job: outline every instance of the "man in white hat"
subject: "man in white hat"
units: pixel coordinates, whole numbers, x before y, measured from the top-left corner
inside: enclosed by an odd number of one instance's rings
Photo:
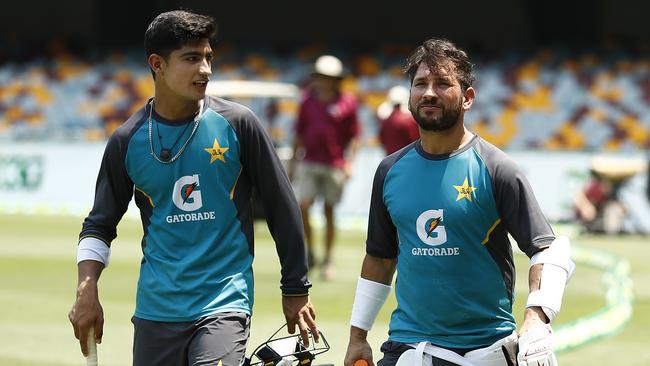
[[[324,213],[326,220],[325,247],[321,270],[324,279],[331,279],[333,275],[332,252],[335,233],[334,207],[340,200],[344,183],[350,175],[350,163],[356,149],[356,140],[359,130],[357,114],[358,104],[356,97],[349,93],[342,92],[341,85],[343,78],[343,65],[339,59],[330,55],[325,55],[318,58],[314,65],[309,89],[302,99],[295,128],[294,157],[289,168],[291,176],[295,172],[295,186],[302,213],[311,267],[316,264],[312,241],[312,232],[309,220],[309,210],[316,197],[322,197],[324,204]]]

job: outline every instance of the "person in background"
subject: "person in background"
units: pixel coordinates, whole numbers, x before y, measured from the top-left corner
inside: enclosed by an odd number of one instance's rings
[[[293,158],[289,165],[290,176],[295,176],[296,193],[300,205],[308,248],[310,268],[314,267],[317,263],[321,266],[321,274],[324,279],[330,279],[334,276],[333,259],[333,252],[335,237],[335,206],[341,199],[344,184],[351,175],[351,165],[358,145],[359,124],[357,116],[358,103],[355,95],[341,91],[341,84],[344,75],[342,62],[334,56],[326,55],[319,57],[315,62],[308,91],[301,101],[294,133]],[[317,197],[322,197],[325,220],[325,246],[322,262],[318,263],[314,248],[312,228],[310,224],[309,213],[311,207]]]
[[[408,105],[409,93],[408,89],[402,86],[393,86],[388,93],[387,100],[379,106],[377,113],[380,125],[379,132],[379,140],[385,151],[386,155],[389,155],[411,143],[419,138],[419,130],[416,122],[408,109]]]
[[[144,41],[148,64],[154,77],[154,96],[113,133],[107,144],[97,179],[94,206],[83,224],[77,251],[78,281],[76,299],[68,315],[84,356],[88,353],[87,335],[94,330],[95,341],[102,342],[104,318],[97,287],[100,275],[109,262],[111,243],[117,236],[116,228],[133,197],[140,211],[144,234],[141,242],[143,254],[141,261],[134,317],[133,365],[240,365],[244,359],[253,305],[253,257],[254,247],[251,193],[254,187],[265,205],[269,228],[275,240],[281,266],[282,308],[291,334],[298,327],[305,342],[309,343],[309,330],[318,341],[314,307],[310,304],[307,261],[299,208],[288,179],[270,139],[256,116],[246,107],[218,98],[205,96],[213,59],[210,41],[216,34],[216,25],[211,17],[184,11],[172,11],[160,14],[149,24]]]
[[[650,200],[650,158],[649,158],[647,163],[646,166],[647,175],[646,186],[646,197],[649,202]]]
[[[592,169],[590,172],[590,178],[582,189],[577,192],[574,200],[574,204],[577,218],[587,232],[617,234],[621,232],[625,213],[625,209],[621,203],[617,198],[617,183],[600,174]]]

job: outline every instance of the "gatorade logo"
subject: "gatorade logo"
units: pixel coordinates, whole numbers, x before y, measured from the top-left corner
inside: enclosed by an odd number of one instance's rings
[[[444,221],[444,209],[432,209],[424,212],[419,216],[416,222],[416,231],[420,240],[430,247],[418,247],[416,246],[411,249],[411,254],[414,256],[441,257],[458,256],[461,252],[459,247],[449,247],[451,246],[437,247],[443,244],[447,243],[447,234],[445,228],[442,224]]]
[[[184,211],[196,211],[202,207],[202,199],[199,181],[199,174],[188,176],[184,176],[176,181],[173,188],[172,199],[175,206]]]
[[[416,231],[418,236],[422,242],[428,245],[435,246],[443,244],[447,241],[447,236],[445,228],[441,223],[444,221],[444,213],[443,209],[434,209],[432,210],[428,210],[420,214],[416,222]]]

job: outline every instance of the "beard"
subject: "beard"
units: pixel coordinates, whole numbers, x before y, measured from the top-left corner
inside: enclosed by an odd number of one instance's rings
[[[409,104],[409,108],[413,117],[419,126],[425,131],[440,132],[448,130],[455,126],[460,120],[460,116],[462,109],[462,98],[456,107],[448,108],[444,106],[440,106],[442,113],[439,117],[423,116],[418,112],[421,102],[415,108]]]

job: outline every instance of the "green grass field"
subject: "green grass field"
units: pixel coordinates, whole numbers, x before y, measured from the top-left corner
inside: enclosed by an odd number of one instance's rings
[[[66,314],[74,301],[76,282],[76,245],[81,219],[68,217],[20,216],[0,215],[0,351],[0,365],[83,365],[84,361]],[[650,239],[641,237],[607,237],[581,236],[574,238],[573,244],[607,250],[628,259],[631,264],[635,298],[633,318],[619,334],[598,340],[579,348],[559,355],[561,366],[584,365],[608,365],[612,363],[629,366],[650,364],[650,356],[646,343],[650,336],[650,268]],[[130,322],[141,253],[139,245],[142,229],[138,221],[124,220],[119,229],[119,238],[114,242],[110,266],[104,273],[100,282],[100,295],[106,318],[103,344],[98,346],[100,365],[131,365],[132,326]],[[333,349],[317,358],[317,363],[333,363],[341,366],[347,344],[349,315],[364,248],[365,232],[347,231],[339,234],[336,254],[337,274],[335,281],[322,282],[316,272],[310,276],[313,283],[312,300],[316,307],[319,325]],[[279,285],[279,265],[272,242],[264,224],[256,225],[255,303],[249,351],[267,338],[283,323]],[[558,325],[595,312],[604,305],[604,288],[599,270],[579,266],[568,288]],[[380,355],[377,349],[387,335],[387,322],[394,303],[392,297],[384,307],[370,336],[377,360]],[[520,320],[527,287],[526,277],[527,264],[522,256],[518,256],[517,299],[514,312]]]

